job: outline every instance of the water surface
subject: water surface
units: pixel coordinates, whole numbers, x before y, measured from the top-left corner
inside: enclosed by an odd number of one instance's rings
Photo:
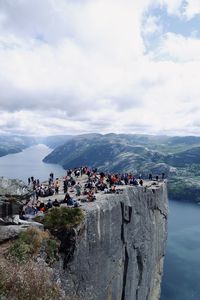
[[[48,179],[50,172],[53,172],[57,176],[63,176],[65,173],[64,169],[60,166],[55,164],[47,164],[42,162],[42,159],[53,150],[44,145],[36,145],[31,147],[30,147],[19,153],[15,154],[11,154],[1,157],[0,158],[0,176],[4,176],[10,178],[16,178],[21,179],[26,182],[28,177],[33,176],[39,179],[44,181],[44,180]]]
[[[200,206],[196,204],[190,203],[170,201],[169,227],[168,232],[169,230],[167,252],[164,265],[164,273],[162,285],[162,291],[161,300],[200,300]]]

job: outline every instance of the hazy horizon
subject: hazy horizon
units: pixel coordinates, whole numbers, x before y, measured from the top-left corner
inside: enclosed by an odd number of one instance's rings
[[[87,132],[89,133],[65,134],[59,134],[39,135],[18,134],[9,133],[5,133],[1,135],[1,137],[5,136],[9,137],[13,136],[20,137],[31,137],[40,139],[45,138],[56,136],[71,136],[73,137],[78,136],[95,135],[100,135],[104,136],[109,135],[130,135],[141,136],[160,137],[199,137],[200,139],[200,135],[180,135],[176,135],[170,134],[172,135],[166,134],[159,134],[141,133],[126,133],[122,132],[120,133],[110,132],[106,133],[94,132]]]

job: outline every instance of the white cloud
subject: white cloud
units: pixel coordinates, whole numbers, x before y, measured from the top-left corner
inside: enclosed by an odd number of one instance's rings
[[[158,0],[158,2],[159,2],[161,6],[165,6],[167,10],[168,14],[176,15],[180,16],[181,12],[181,8],[184,2],[183,0]]]
[[[189,19],[191,19],[197,15],[200,14],[200,1],[198,0],[186,0],[185,13],[186,17]]]
[[[93,132],[121,132],[180,133],[187,130],[190,125],[195,135],[198,130],[198,114],[200,90],[198,82],[199,75],[199,41],[194,38],[187,38],[169,33],[161,39],[160,48],[155,50],[154,55],[145,55],[145,47],[141,32],[149,34],[159,31],[162,35],[162,19],[158,17],[149,17],[144,28],[142,26],[143,14],[154,1],[150,0],[125,1],[117,0],[57,1],[53,0],[35,1],[18,0],[14,1],[9,0],[0,2],[1,13],[0,20],[0,130],[32,134],[47,134]],[[166,6],[169,13],[179,14],[182,1],[169,1],[159,0],[155,3]]]
[[[161,33],[162,29],[162,27],[160,23],[160,18],[155,16],[149,16],[145,21],[144,23],[143,32],[145,35],[157,33]]]
[[[166,58],[166,59],[170,59],[177,62],[184,62],[193,61],[200,62],[200,39],[191,37],[184,37],[184,36],[172,33],[167,33],[163,38],[159,51],[159,55]]]
[[[198,0],[158,0],[159,4],[163,7],[166,7],[168,14],[173,15],[175,15],[181,18],[187,17],[185,18],[190,19],[191,19],[197,15],[200,14],[200,1]]]

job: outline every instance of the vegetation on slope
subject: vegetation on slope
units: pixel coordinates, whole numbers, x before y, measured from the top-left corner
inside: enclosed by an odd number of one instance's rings
[[[70,140],[66,143],[57,148],[44,159],[45,162],[53,163],[57,163],[61,165],[65,168],[71,168],[83,165],[87,165],[92,167],[96,167],[100,170],[115,172],[132,172],[136,175],[140,174],[144,177],[148,177],[149,172],[155,175],[163,173],[169,178],[169,196],[179,200],[190,200],[199,201],[200,188],[197,180],[200,173],[200,137],[191,137],[193,136],[183,137],[151,136],[146,135],[106,134],[91,138],[82,136]]]
[[[47,231],[43,231],[39,229],[31,227],[32,228],[29,228],[25,231],[20,233],[19,237],[13,242],[8,251],[7,256],[8,259],[17,262],[21,263],[23,262],[25,263],[41,254],[41,250],[43,253],[43,257],[45,257],[45,261],[49,263],[53,263],[56,260],[57,252],[59,245],[58,241],[50,235]]]
[[[4,253],[0,252],[0,299],[11,300],[22,300],[28,299],[32,300],[39,299],[43,300],[56,299],[63,299],[61,288],[54,282],[52,270],[48,267],[56,260],[57,251],[60,243],[46,231],[42,231],[36,228],[29,228],[22,232],[16,240],[12,241],[10,245],[8,245]]]
[[[63,257],[63,266],[65,269],[69,261],[73,259],[73,255],[75,250],[75,234],[74,228],[76,227],[83,221],[84,215],[80,208],[73,208],[61,207],[50,209],[48,212],[43,218],[39,218],[44,225],[44,227],[49,229],[53,234],[52,236],[47,230],[43,231],[37,228],[32,227],[20,233],[19,237],[8,246],[4,254],[0,253],[0,299],[9,300],[23,300],[27,299],[32,300],[38,299],[43,300],[50,300],[57,299],[70,300],[60,286],[56,283],[53,270],[50,267],[54,266],[55,261],[59,258],[58,253],[62,253]]]
[[[44,300],[64,299],[62,292],[58,284],[54,281],[53,274],[45,265],[39,263],[32,260],[29,260],[26,264],[22,264],[18,262],[13,262],[1,257],[0,262],[0,299],[5,300],[33,300],[37,299]]]

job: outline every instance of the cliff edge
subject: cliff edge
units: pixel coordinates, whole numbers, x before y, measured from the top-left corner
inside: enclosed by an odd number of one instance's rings
[[[99,194],[96,201],[92,203],[87,203],[82,206],[86,215],[84,224],[74,233],[74,237],[71,240],[71,250],[66,252],[54,267],[54,271],[61,285],[69,299],[96,300],[157,300],[160,296],[160,287],[167,234],[167,222],[168,204],[166,182],[149,184],[145,186],[127,187],[119,194]]]

